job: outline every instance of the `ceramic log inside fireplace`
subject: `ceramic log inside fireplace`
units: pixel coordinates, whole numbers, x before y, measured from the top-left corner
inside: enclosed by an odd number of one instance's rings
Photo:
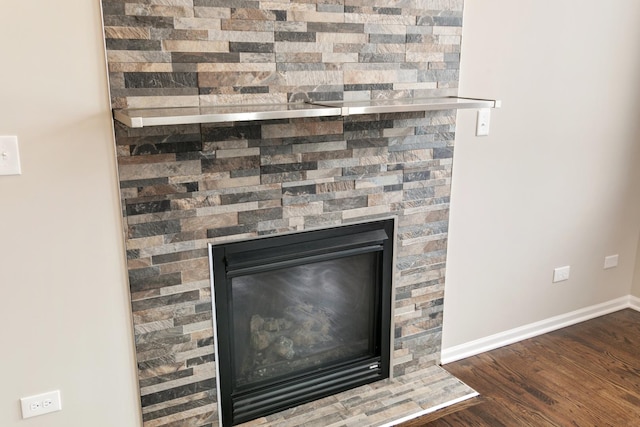
[[[220,402],[223,426],[231,426],[388,377],[389,369],[394,220],[378,221],[212,246],[211,251],[214,304],[216,325]]]

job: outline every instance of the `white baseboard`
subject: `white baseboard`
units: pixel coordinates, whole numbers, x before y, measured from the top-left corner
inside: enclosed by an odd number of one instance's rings
[[[640,298],[629,295],[606,302],[557,316],[492,335],[442,350],[441,357],[441,363],[446,364],[514,343],[526,339],[569,326],[607,314],[627,308],[631,308],[640,311]]]

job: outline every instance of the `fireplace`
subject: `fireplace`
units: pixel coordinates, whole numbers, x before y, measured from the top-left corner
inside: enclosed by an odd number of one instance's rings
[[[212,274],[217,335],[220,402],[223,426],[237,424],[361,385],[387,378],[389,373],[394,220],[390,219],[226,244],[211,246]]]

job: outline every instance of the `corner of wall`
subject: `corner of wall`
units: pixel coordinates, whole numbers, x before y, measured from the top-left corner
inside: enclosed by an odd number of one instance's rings
[[[640,237],[638,243],[638,247],[636,251],[635,267],[632,284],[631,291],[631,296],[639,301],[640,299]],[[640,302],[638,304],[640,308]]]

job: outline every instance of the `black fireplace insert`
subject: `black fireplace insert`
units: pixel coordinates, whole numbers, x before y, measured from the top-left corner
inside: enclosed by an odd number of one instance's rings
[[[389,374],[394,221],[390,219],[239,242],[210,246],[217,339],[217,356],[221,414],[223,427],[235,425],[352,388],[386,378]]]

